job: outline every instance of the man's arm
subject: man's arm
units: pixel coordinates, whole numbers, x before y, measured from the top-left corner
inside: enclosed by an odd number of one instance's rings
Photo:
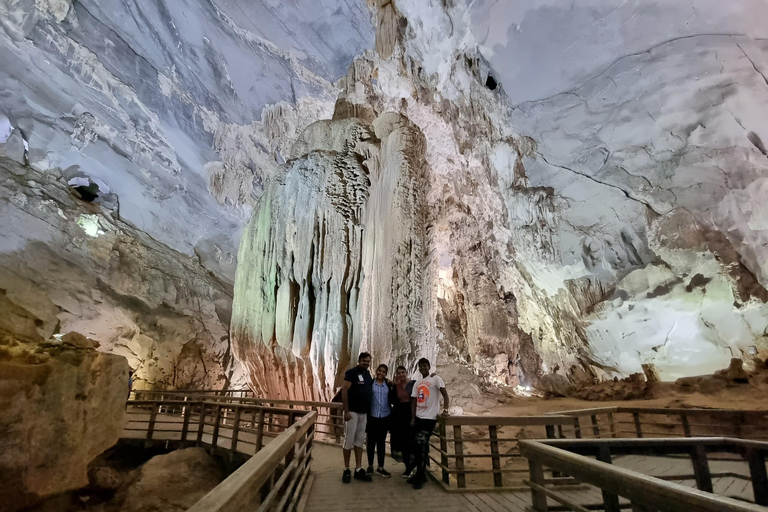
[[[440,392],[443,398],[444,402],[444,410],[446,411],[450,408],[449,401],[449,396],[445,387],[440,387]]]
[[[351,382],[345,380],[342,385],[342,399],[344,415],[344,420],[347,421],[351,420],[351,415],[349,411],[348,396],[348,392],[351,387]]]
[[[417,407],[417,399],[416,397],[412,397],[411,402],[411,425],[415,424],[416,413]]]

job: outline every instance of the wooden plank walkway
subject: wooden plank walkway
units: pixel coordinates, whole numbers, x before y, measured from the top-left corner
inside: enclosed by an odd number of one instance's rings
[[[339,510],[351,510],[391,512],[416,512],[442,510],[449,512],[528,512],[531,505],[530,492],[452,493],[445,492],[436,482],[430,481],[420,490],[414,490],[401,476],[403,465],[395,463],[391,458],[387,459],[388,468],[393,474],[392,478],[386,479],[375,475],[372,483],[353,481],[349,484],[341,483],[343,466],[341,449],[334,446],[314,444],[312,469],[314,479],[304,512],[335,512]],[[648,475],[669,477],[692,475],[693,470],[689,459],[671,457],[624,456],[613,459],[615,465]],[[729,476],[713,478],[714,494],[753,501],[752,483],[747,480]],[[559,491],[570,500],[579,505],[602,503],[602,492],[596,487],[568,488]],[[709,463],[712,473],[729,473],[749,475],[747,462],[712,459]],[[672,482],[695,488],[695,481],[691,479],[679,480],[675,478]],[[623,505],[628,502],[622,498],[619,502]],[[556,504],[550,499],[550,505]]]
[[[387,469],[394,475],[387,479],[374,474],[374,481],[369,483],[352,480],[349,484],[342,483],[343,460],[341,448],[333,446],[314,444],[312,470],[314,477],[305,512],[335,512],[342,510],[389,512],[433,512],[437,510],[448,512],[524,512],[530,504],[530,496],[529,492],[511,493],[488,493],[462,494],[445,492],[438,484],[432,481],[427,482],[421,490],[414,490],[401,476],[404,466],[396,463],[388,456]]]

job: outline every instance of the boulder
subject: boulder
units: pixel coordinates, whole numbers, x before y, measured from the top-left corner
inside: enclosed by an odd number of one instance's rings
[[[729,367],[725,369],[717,371],[714,375],[734,383],[748,383],[749,377],[743,366],[743,361],[739,358],[732,358]]]
[[[573,395],[574,391],[568,379],[563,375],[551,373],[542,376],[537,383],[537,390],[556,396],[568,397]]]
[[[88,482],[88,465],[98,455],[116,443],[123,429],[129,365],[123,357],[101,353],[91,349],[73,349],[67,346],[41,348],[37,346],[9,342],[0,347],[0,427],[3,448],[0,452],[0,503],[9,504],[3,511],[12,512],[33,505],[45,497],[86,486]]]
[[[127,485],[124,491],[120,490],[122,505],[119,512],[181,512],[187,510],[220,483],[225,477],[225,473],[216,460],[202,448],[196,447],[173,451],[167,454],[155,456],[135,472],[133,481]]]

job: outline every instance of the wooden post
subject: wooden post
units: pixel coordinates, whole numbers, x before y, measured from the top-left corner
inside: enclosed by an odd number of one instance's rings
[[[259,411],[257,428],[256,440],[255,445],[256,443],[255,451],[257,452],[261,450],[263,446],[263,437],[265,422],[265,411],[262,407]]]
[[[190,416],[191,412],[190,410],[190,406],[185,406],[183,410],[183,422],[181,434],[181,438],[182,446],[186,447],[187,443],[187,437],[189,426]]]
[[[552,425],[545,425],[546,437],[549,439],[556,439],[555,427]],[[552,470],[552,474],[553,478],[558,478],[562,477],[562,472]],[[562,437],[562,432],[561,425],[557,425],[560,429],[560,437]]]
[[[607,417],[608,415],[609,426],[611,434],[611,438],[616,438],[616,431],[614,421],[613,413],[608,413]]]
[[[341,433],[343,430],[343,412],[338,409],[331,409],[331,412],[333,420],[332,423],[333,423],[335,443],[337,444],[341,444]]]
[[[765,454],[755,449],[747,449],[745,456],[749,464],[750,472],[755,500],[756,505],[768,506],[768,476],[766,472],[765,458]]]
[[[150,417],[148,422],[147,433],[145,441],[145,448],[151,446],[152,442],[153,433],[155,425],[157,413],[160,406],[158,402],[154,402],[151,409],[150,413]]]
[[[620,512],[621,510],[619,506],[619,499],[617,495],[603,490],[602,493],[605,512]],[[600,446],[598,450],[597,460],[608,464],[612,464],[612,459],[609,446]]]
[[[545,484],[543,466],[541,463],[532,459],[529,459],[529,470],[531,482],[544,488]],[[532,509],[536,512],[548,512],[547,496],[534,488],[535,487],[531,487]]]
[[[685,437],[691,437],[691,431],[689,422],[687,414],[684,412],[682,413],[681,414],[681,419],[684,433]]]
[[[199,446],[201,445],[204,432],[206,412],[206,407],[205,403],[201,400],[200,405],[199,418],[196,445]]]
[[[490,446],[492,457],[492,467],[494,471],[493,476],[495,487],[503,487],[503,482],[501,470],[501,466],[499,454],[498,433],[498,429],[496,425],[489,425]]]
[[[442,479],[445,484],[450,484],[450,479],[448,470],[449,462],[447,454],[448,446],[447,431],[444,417],[438,417],[438,425],[440,441],[440,448],[441,452],[440,456],[441,460]]]
[[[696,445],[691,450],[691,457],[696,483],[698,489],[706,492],[713,493],[712,479],[707,457],[706,447],[702,445]]]
[[[641,504],[632,502],[634,503],[631,503],[631,511],[634,512],[655,512],[655,511]]]
[[[642,428],[639,416],[639,413],[635,412],[634,411],[633,416],[633,417],[635,425],[637,438],[643,438]]]
[[[233,422],[231,443],[230,454],[230,460],[234,460],[235,455],[237,448],[240,424],[241,410],[239,406],[235,406],[234,409],[235,409]]]
[[[212,442],[211,444],[213,452],[215,452],[217,445],[218,438],[220,426],[221,412],[221,406],[218,402],[215,407],[214,425],[213,428]]]
[[[575,437],[578,438],[582,438],[582,435],[580,425],[580,421],[579,417],[574,417],[573,424],[574,422]]]
[[[457,478],[457,484],[459,488],[466,488],[466,479],[464,471],[465,467],[465,463],[463,453],[463,444],[462,429],[461,425],[454,425],[453,431],[454,439],[454,445],[456,458]],[[443,476],[447,476],[447,473]]]
[[[593,414],[591,417],[592,428],[594,437],[599,438],[600,436],[600,432],[598,422],[597,415]]]

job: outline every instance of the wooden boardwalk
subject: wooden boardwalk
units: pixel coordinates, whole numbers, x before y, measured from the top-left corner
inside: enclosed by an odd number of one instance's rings
[[[421,490],[414,490],[401,476],[404,466],[396,463],[390,458],[387,459],[388,469],[394,475],[390,478],[384,478],[374,475],[374,481],[369,483],[353,480],[348,485],[341,482],[343,467],[342,452],[340,448],[316,443],[313,448],[312,471],[314,478],[307,502],[305,512],[327,512],[343,510],[390,512],[471,512],[523,512],[530,504],[530,496],[528,492],[514,493],[490,493],[462,494],[445,492],[436,482],[428,481]]]
[[[421,490],[414,490],[401,476],[404,467],[387,457],[388,470],[392,472],[392,478],[386,479],[374,474],[374,482],[353,481],[348,485],[341,482],[343,466],[341,448],[316,443],[313,448],[312,470],[314,478],[304,512],[335,512],[339,510],[350,510],[392,512],[433,512],[440,509],[449,512],[528,512],[531,505],[530,492],[449,493],[431,479]],[[651,476],[662,477],[675,483],[695,488],[695,479],[676,480],[671,477],[692,475],[693,469],[689,459],[670,457],[623,456],[614,458],[615,465],[636,471]],[[750,481],[732,476],[712,478],[715,494],[734,498],[752,500],[753,495]],[[560,491],[575,503],[583,506],[602,502],[601,490],[593,487],[581,486]],[[748,464],[743,461],[710,460],[711,473],[731,473],[749,476]],[[626,500],[620,498],[620,505],[628,504]],[[550,505],[556,504],[550,499]]]

